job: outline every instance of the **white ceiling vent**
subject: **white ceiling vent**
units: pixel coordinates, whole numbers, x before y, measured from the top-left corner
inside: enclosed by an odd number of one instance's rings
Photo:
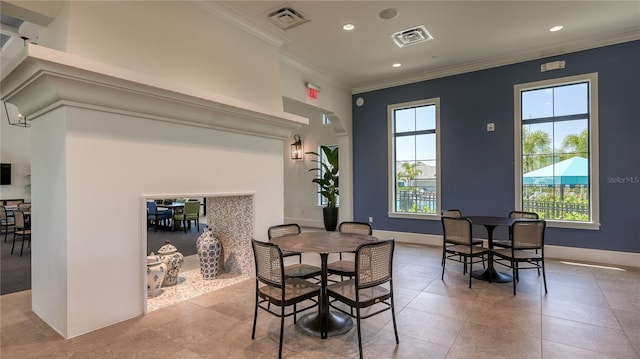
[[[274,24],[284,30],[286,30],[310,21],[301,11],[295,9],[290,6],[286,5],[282,5],[276,9],[271,11],[267,14],[268,19]]]
[[[428,31],[424,25],[421,25],[416,27],[397,32],[392,34],[391,36],[394,42],[401,48],[407,46],[427,41],[433,39],[432,35]]]

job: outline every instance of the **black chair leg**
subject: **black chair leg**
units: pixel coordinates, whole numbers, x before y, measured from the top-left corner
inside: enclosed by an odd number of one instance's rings
[[[542,270],[543,280],[545,292],[546,295],[547,291],[546,276],[545,271],[544,260],[542,260]]]
[[[24,255],[23,254],[24,244],[25,240],[25,236],[22,236],[21,247],[21,249],[20,256]]]
[[[14,250],[15,243],[16,239],[16,234],[14,233],[12,246],[10,254],[13,254]]]
[[[284,327],[285,309],[284,311],[285,306],[283,305],[282,307],[280,321],[280,332],[279,351],[279,359],[282,358],[283,340],[284,331]]]
[[[360,359],[363,359],[362,343],[361,328],[360,309],[359,307],[356,308],[357,334],[358,338],[359,354]]]

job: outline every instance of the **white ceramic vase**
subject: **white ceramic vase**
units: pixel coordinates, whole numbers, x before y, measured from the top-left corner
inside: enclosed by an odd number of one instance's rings
[[[177,284],[179,272],[184,262],[184,258],[182,254],[178,252],[176,247],[172,245],[167,241],[165,245],[161,247],[158,251],[159,256],[162,262],[166,265],[167,273],[161,286],[172,286]]]
[[[154,297],[158,295],[162,292],[161,286],[167,272],[167,268],[165,264],[161,261],[160,257],[156,255],[152,252],[147,258],[147,291],[148,297]]]

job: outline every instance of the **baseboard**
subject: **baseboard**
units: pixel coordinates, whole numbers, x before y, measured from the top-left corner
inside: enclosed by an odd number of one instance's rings
[[[546,245],[545,248],[545,254],[547,258],[604,264],[614,266],[640,267],[640,253],[623,252],[615,251],[593,249],[570,247]],[[442,246],[442,235],[437,235],[375,230],[374,230],[373,235],[381,239],[392,238],[399,242],[435,246]]]

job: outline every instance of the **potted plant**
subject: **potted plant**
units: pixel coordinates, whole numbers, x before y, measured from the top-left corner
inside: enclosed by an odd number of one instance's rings
[[[312,161],[318,164],[318,166],[308,171],[317,171],[318,175],[312,181],[320,187],[319,193],[326,199],[327,203],[323,210],[323,215],[325,230],[330,231],[335,231],[338,219],[338,214],[337,199],[339,195],[339,180],[338,147],[330,147],[322,145],[320,146],[323,156],[316,152],[308,152],[306,153],[314,155],[318,158]]]

